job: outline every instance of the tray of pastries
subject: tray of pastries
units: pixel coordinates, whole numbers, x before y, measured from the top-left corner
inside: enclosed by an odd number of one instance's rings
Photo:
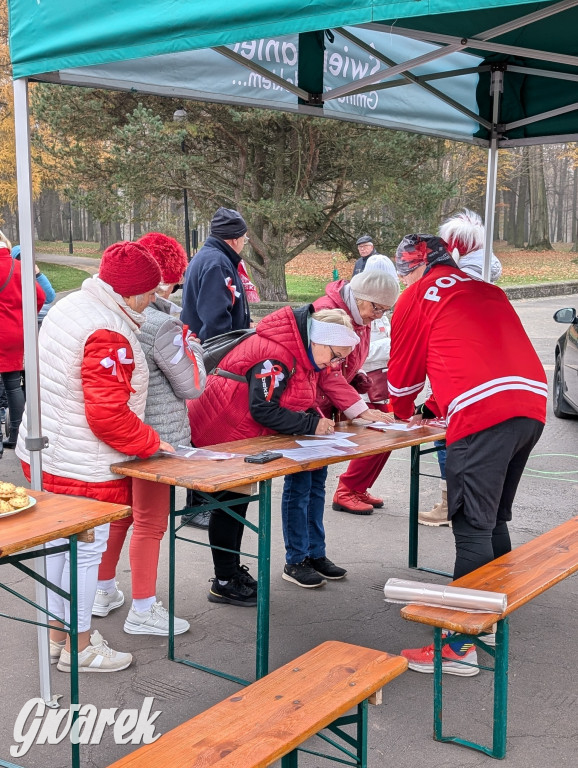
[[[36,504],[36,500],[28,494],[28,488],[20,487],[8,482],[0,482],[0,518],[20,513],[31,508]]]

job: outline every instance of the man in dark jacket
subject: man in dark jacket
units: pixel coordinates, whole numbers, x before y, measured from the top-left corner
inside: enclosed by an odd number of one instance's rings
[[[229,331],[250,328],[250,316],[247,302],[240,275],[237,271],[245,241],[247,226],[242,216],[235,210],[220,207],[213,217],[209,236],[186,270],[183,291],[181,319],[202,341]]]
[[[359,274],[365,270],[366,264],[369,257],[375,255],[379,255],[373,244],[373,239],[370,235],[366,234],[359,237],[356,242],[360,258],[356,260],[353,272],[353,276]],[[388,260],[391,268],[388,270],[393,277],[397,279],[396,269],[392,262]]]

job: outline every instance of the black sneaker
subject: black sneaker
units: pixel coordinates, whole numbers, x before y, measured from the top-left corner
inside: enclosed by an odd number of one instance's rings
[[[257,591],[258,582],[250,574],[248,566],[244,565],[238,565],[237,570],[237,579],[240,583],[244,584],[254,591]]]
[[[208,530],[211,515],[211,511],[202,511],[194,515],[191,514],[181,515],[181,521],[183,525],[199,528],[204,530]]]
[[[285,564],[284,570],[282,576],[283,579],[305,588],[315,588],[320,587],[326,584],[326,580],[314,569],[306,558],[303,562],[295,564]]]
[[[307,558],[307,563],[319,574],[327,579],[334,580],[338,580],[343,578],[347,574],[347,570],[336,565],[326,557],[314,558]]]
[[[224,584],[220,584],[217,578],[211,579],[212,584],[208,596],[208,601],[216,603],[221,603],[249,607],[257,605],[257,598],[256,591],[241,582],[235,574],[229,581]]]

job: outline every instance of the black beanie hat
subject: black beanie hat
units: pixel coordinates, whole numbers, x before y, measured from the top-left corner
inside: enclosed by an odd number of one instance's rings
[[[210,234],[225,240],[238,238],[244,235],[248,229],[244,219],[238,211],[231,209],[220,207],[212,218],[210,230]]]

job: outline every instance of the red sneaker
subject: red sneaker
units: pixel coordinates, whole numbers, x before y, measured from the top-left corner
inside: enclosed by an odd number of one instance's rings
[[[373,512],[373,505],[362,500],[360,494],[350,491],[343,486],[339,485],[334,495],[332,507],[335,510],[342,511],[358,515],[371,515]]]
[[[476,647],[472,644],[464,643],[463,652],[455,652],[449,644],[442,647],[442,673],[462,676],[476,676],[479,672],[479,668],[467,666],[462,662],[470,664],[477,664],[477,656]],[[400,655],[406,658],[409,663],[409,668],[415,671],[426,673],[434,673],[434,648],[432,644],[418,649],[403,649]]]
[[[382,508],[384,505],[383,499],[373,496],[367,491],[363,493],[357,493],[358,498],[363,502],[372,505],[373,508]]]

